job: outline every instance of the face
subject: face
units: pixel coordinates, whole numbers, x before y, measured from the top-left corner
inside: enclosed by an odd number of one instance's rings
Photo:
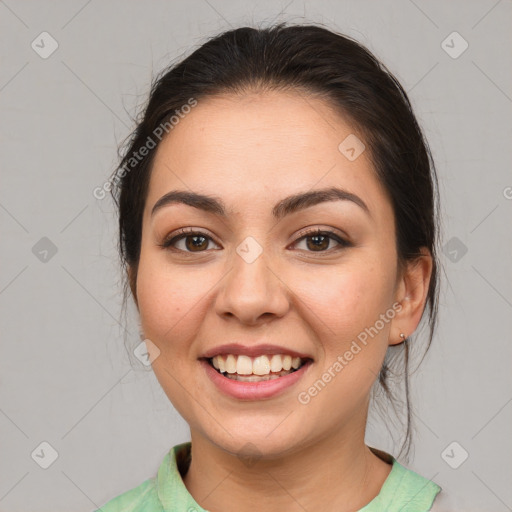
[[[363,433],[370,390],[378,374],[395,324],[398,276],[394,216],[389,200],[375,177],[367,150],[351,160],[337,147],[351,134],[364,138],[320,100],[293,93],[274,92],[210,98],[200,101],[160,144],[154,161],[143,219],[141,251],[136,283],[138,305],[143,333],[160,352],[152,367],[167,396],[190,426],[193,437],[198,436],[234,454],[250,441],[266,457],[280,456],[343,431]],[[220,374],[202,357],[223,354],[224,364],[244,366],[249,360],[249,373],[268,372],[268,364],[286,365],[286,357],[275,358],[276,353],[301,358],[298,371],[260,383],[236,381]],[[194,206],[175,200],[151,210],[164,195],[174,191],[201,194],[219,203],[200,201]],[[345,192],[295,201],[286,198],[334,188]]]

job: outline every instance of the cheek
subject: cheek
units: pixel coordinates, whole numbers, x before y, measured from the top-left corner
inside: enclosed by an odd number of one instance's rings
[[[333,265],[315,269],[314,277],[302,275],[297,282],[298,288],[298,295],[315,315],[320,320],[329,328],[328,333],[330,338],[338,342],[355,336],[367,327],[374,324],[380,314],[385,312],[391,298],[392,284],[381,264],[374,264],[361,258],[356,261],[341,265],[336,269]]]
[[[323,352],[318,371],[301,387],[300,404],[307,403],[311,414],[317,421],[326,425],[349,416],[364,403],[380,369],[387,349],[387,335],[389,328],[389,321],[377,332],[371,329],[387,309],[392,298],[392,281],[386,265],[361,258],[356,262],[348,262],[336,269],[332,267],[315,271],[315,278],[304,279],[299,294],[308,307],[303,312],[319,339]]]
[[[193,319],[201,311],[201,300],[208,285],[204,280],[205,275],[195,275],[194,271],[181,272],[177,271],[170,266],[162,263],[161,258],[157,255],[147,255],[141,254],[137,279],[137,294],[142,327],[147,337],[151,339],[159,346],[174,347],[175,345],[167,342],[172,339],[177,340],[188,339],[197,324]]]

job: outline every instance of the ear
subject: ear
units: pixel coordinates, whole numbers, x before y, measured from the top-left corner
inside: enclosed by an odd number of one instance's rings
[[[420,249],[421,254],[417,259],[406,262],[406,266],[399,277],[395,294],[395,300],[401,304],[401,308],[396,314],[392,321],[390,336],[389,341],[389,345],[396,345],[402,342],[415,331],[420,321],[424,309],[429,288],[431,274],[433,265],[431,253],[425,246]],[[405,339],[400,336],[401,332],[405,335]]]

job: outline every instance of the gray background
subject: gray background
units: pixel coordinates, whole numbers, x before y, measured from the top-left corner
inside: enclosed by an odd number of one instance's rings
[[[1,72],[0,83],[2,186],[0,191],[1,249],[0,306],[2,341],[0,363],[0,511],[90,511],[153,475],[170,446],[189,439],[188,428],[164,395],[151,371],[130,362],[124,347],[120,279],[117,263],[115,211],[109,199],[96,200],[91,191],[105,182],[115,165],[117,145],[129,134],[135,107],[145,101],[152,75],[214,34],[227,28],[267,21],[322,22],[363,42],[395,73],[408,92],[436,159],[441,185],[445,279],[441,292],[439,329],[428,357],[413,378],[417,431],[414,457],[408,466],[443,486],[453,509],[467,511],[512,511],[512,374],[510,370],[512,353],[511,220],[512,204],[511,145],[512,73],[511,1],[328,1],[300,2],[204,0],[176,1],[0,1]],[[454,59],[441,43],[456,30],[470,46]],[[46,440],[59,456],[46,470],[31,455]],[[383,427],[372,421],[368,443],[386,449],[393,449]],[[48,51],[51,40],[38,37],[45,30],[58,42],[59,48],[45,60],[30,46],[33,40]],[[126,326],[131,348],[139,344],[138,323],[132,306]],[[448,40],[452,53],[461,51],[462,39]],[[451,468],[463,459],[464,449],[470,456],[456,469]]]

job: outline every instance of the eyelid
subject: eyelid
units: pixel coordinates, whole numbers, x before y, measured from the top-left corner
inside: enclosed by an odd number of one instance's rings
[[[175,248],[169,243],[174,241],[175,244],[179,240],[191,235],[196,235],[203,236],[213,241],[216,245],[221,246],[220,242],[217,242],[214,236],[200,228],[188,227],[184,228],[181,228],[165,236],[162,242],[157,244],[159,246],[165,249]],[[188,251],[179,251],[184,252],[191,254],[194,252]],[[201,252],[206,252],[204,251],[198,251]]]
[[[316,254],[320,256],[325,255],[329,255],[341,249],[352,247],[353,245],[348,236],[344,234],[339,234],[339,232],[333,228],[323,228],[316,226],[317,227],[306,228],[306,230],[301,232],[297,238],[290,244],[294,246],[306,238],[313,236],[326,236],[337,243],[337,246],[324,251],[304,251],[311,254]]]
[[[297,241],[305,236],[312,235],[317,234],[315,233],[330,235],[334,235],[334,236],[344,240],[348,244],[350,240],[347,234],[340,230],[335,228],[326,226],[322,228],[322,225],[315,225],[313,226],[307,227],[300,231],[297,238],[295,240]]]

